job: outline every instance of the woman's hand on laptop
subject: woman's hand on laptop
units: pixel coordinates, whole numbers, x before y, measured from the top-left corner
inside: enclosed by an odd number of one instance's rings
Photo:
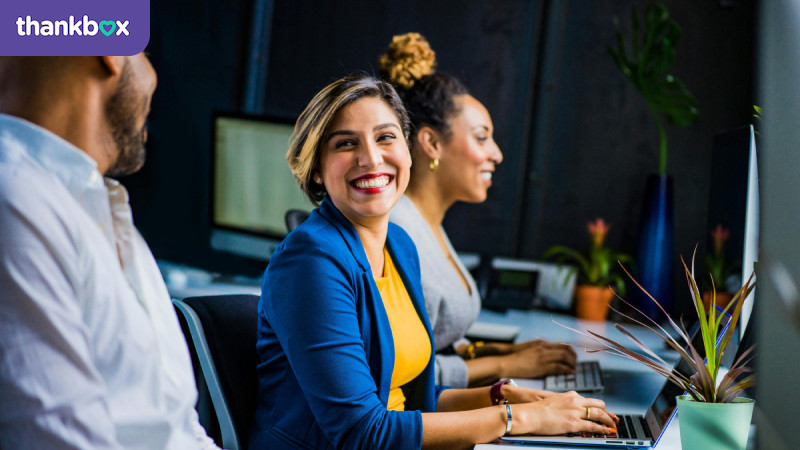
[[[577,356],[573,348],[569,345],[553,343],[541,340],[517,344],[513,345],[513,352],[501,357],[500,366],[501,378],[540,378],[550,374],[565,373],[574,373],[575,369]]]
[[[607,434],[616,432],[616,424],[617,416],[607,411],[602,400],[587,398],[581,396],[572,390],[566,393],[552,394],[541,400],[533,403],[514,405],[513,410],[513,423],[511,434],[557,435],[573,432],[587,432]]]

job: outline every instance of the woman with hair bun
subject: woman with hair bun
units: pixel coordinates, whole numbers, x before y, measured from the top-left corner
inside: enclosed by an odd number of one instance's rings
[[[433,339],[421,292],[419,263],[413,242],[401,228],[389,223],[389,213],[408,185],[411,162],[408,144],[410,125],[403,104],[391,84],[368,77],[350,77],[335,81],[317,94],[298,118],[286,158],[304,194],[319,207],[276,248],[265,273],[258,310],[258,397],[249,444],[250,449],[373,449],[468,448],[510,434],[561,434],[571,432],[613,433],[615,416],[607,411],[602,400],[585,398],[575,393],[555,394],[518,387],[451,389],[434,384]]]
[[[416,32],[394,37],[387,51],[379,60],[382,76],[394,85],[403,101],[412,123],[412,165],[410,181],[404,197],[400,199],[390,215],[390,220],[399,225],[410,235],[418,250],[422,274],[422,283],[426,306],[434,333],[436,348],[436,383],[462,388],[490,384],[500,379],[514,377],[535,378],[555,373],[573,373],[577,356],[570,346],[540,340],[514,344],[470,342],[464,338],[466,331],[477,318],[480,308],[480,299],[476,284],[457,256],[441,224],[447,211],[457,201],[480,203],[486,199],[496,165],[502,163],[503,155],[493,138],[493,123],[487,110],[456,78],[435,70],[435,54],[424,37]]]

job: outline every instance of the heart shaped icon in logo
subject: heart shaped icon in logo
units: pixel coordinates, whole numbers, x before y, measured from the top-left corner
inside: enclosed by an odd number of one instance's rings
[[[109,36],[115,31],[116,27],[116,23],[112,21],[102,21],[98,23],[101,31],[105,36]],[[108,31],[105,29],[109,27]]]

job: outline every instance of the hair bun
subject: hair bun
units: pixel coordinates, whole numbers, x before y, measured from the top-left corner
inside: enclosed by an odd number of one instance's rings
[[[433,73],[436,61],[434,52],[425,38],[420,33],[408,33],[394,36],[392,42],[386,52],[379,59],[380,68],[387,75],[391,83],[407,89],[411,88],[417,80]]]

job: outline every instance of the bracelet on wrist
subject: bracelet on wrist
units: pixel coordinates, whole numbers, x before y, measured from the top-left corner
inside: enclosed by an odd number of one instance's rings
[[[470,360],[474,359],[477,357],[476,353],[476,349],[485,345],[483,341],[476,341],[478,342],[470,343],[467,347],[466,352],[465,359]]]
[[[505,404],[507,419],[506,425],[506,429],[504,435],[505,436],[509,434],[510,434],[512,427],[512,416],[511,405],[507,404]]]
[[[518,385],[511,379],[503,379],[493,384],[490,390],[490,397],[492,405],[508,404],[508,399],[505,398],[502,392],[502,387],[507,384],[514,386]]]

